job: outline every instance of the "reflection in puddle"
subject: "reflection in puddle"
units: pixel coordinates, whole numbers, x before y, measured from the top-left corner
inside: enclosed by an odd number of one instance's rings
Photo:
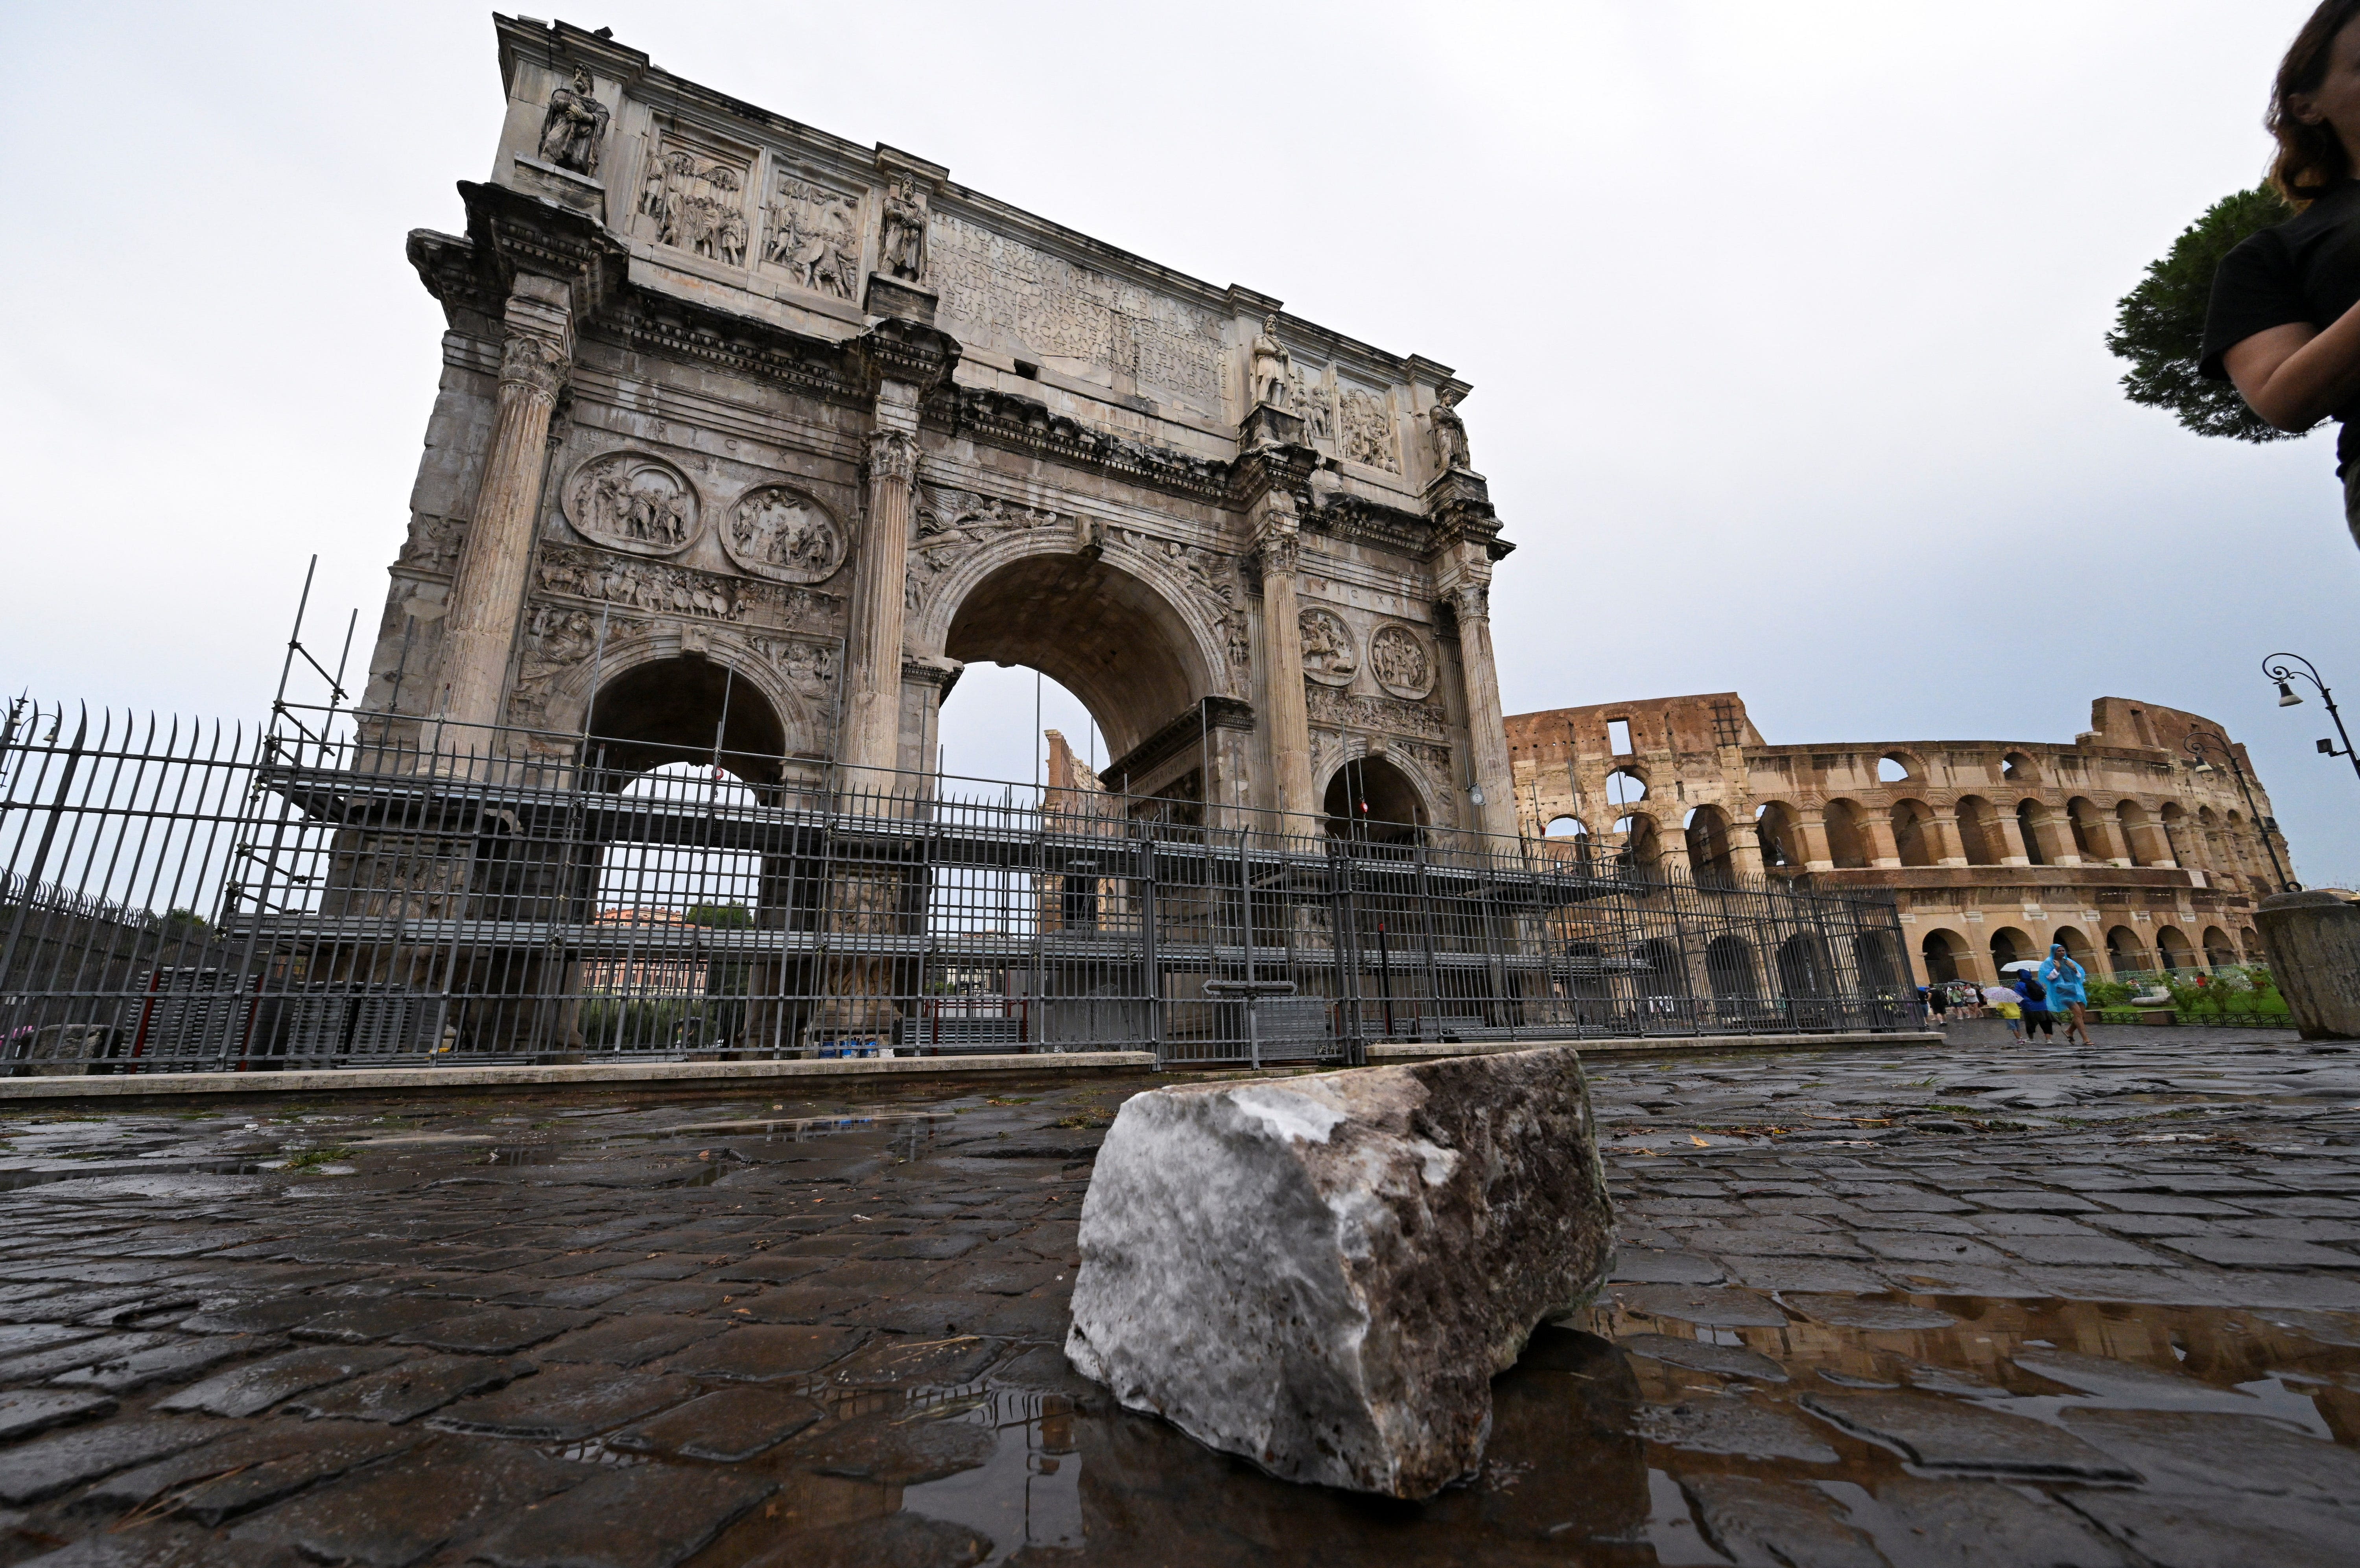
[[[1024,1549],[1078,1550],[1085,1542],[1081,1495],[1082,1458],[1076,1445],[1072,1405],[1064,1397],[992,1390],[959,1418],[978,1421],[996,1431],[999,1442],[986,1465],[945,1478],[903,1488],[903,1509],[974,1530],[995,1544],[986,1565],[1000,1563]]]

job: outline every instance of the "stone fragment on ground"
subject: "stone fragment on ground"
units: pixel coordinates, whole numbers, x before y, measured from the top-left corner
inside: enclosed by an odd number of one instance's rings
[[[1166,1088],[1127,1100],[1100,1148],[1083,1216],[1068,1356],[1128,1408],[1164,1416],[1207,1445],[1239,1454],[1280,1477],[1421,1498],[1478,1468],[1491,1420],[1490,1378],[1512,1364],[1538,1323],[1578,1309],[1601,1285],[1612,1252],[1612,1214],[1590,1129],[1586,1086],[1574,1052],[1553,1049],[1286,1080]]]

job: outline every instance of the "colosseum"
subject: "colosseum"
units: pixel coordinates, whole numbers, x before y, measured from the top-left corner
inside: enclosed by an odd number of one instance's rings
[[[1823,887],[1892,889],[1920,982],[1993,980],[2000,966],[2061,942],[2097,975],[2263,960],[2253,908],[2282,881],[2288,849],[2244,746],[2230,742],[2235,768],[2190,754],[2191,731],[2227,737],[2218,724],[2190,713],[2110,696],[2092,702],[2091,727],[2071,742],[1932,741],[1769,745],[1732,691],[1557,709],[1506,719],[1522,828],[1567,854],[1624,856],[1643,868],[1721,882],[1766,876]]]

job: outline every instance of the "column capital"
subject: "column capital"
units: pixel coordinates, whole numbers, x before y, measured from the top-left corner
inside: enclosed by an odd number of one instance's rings
[[[865,463],[870,481],[884,481],[906,485],[915,482],[918,456],[917,441],[912,432],[898,429],[880,429],[870,432],[865,453]]]
[[[511,331],[503,343],[499,380],[503,388],[514,387],[552,403],[563,384],[571,360],[563,343],[540,333]]]

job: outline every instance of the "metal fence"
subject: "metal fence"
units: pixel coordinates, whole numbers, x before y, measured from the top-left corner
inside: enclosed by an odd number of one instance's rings
[[[1196,802],[911,775],[786,777],[785,760],[712,759],[611,770],[596,738],[491,735],[474,750],[367,720],[246,730],[17,707],[0,742],[0,1072],[123,1072],[457,1062],[1147,1050],[1163,1064],[1363,1061],[1369,1043],[1908,1028],[1920,1021],[1891,901],[1770,884],[1652,879],[1617,860],[1569,857],[1548,843],[1203,807]]]

